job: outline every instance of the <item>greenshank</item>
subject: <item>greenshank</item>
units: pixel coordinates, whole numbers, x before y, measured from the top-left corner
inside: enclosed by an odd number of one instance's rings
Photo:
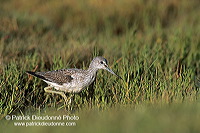
[[[32,75],[41,79],[49,85],[49,86],[44,88],[45,92],[52,93],[60,94],[64,99],[66,104],[68,100],[64,92],[73,93],[79,93],[93,82],[99,69],[104,69],[121,79],[123,79],[121,77],[116,74],[108,67],[108,63],[106,59],[102,57],[98,56],[99,57],[95,57],[91,62],[88,69],[86,70],[78,69],[74,68],[70,69],[63,69],[51,71],[43,72],[35,72],[27,71],[28,74]],[[55,88],[55,90],[52,90],[52,88]]]

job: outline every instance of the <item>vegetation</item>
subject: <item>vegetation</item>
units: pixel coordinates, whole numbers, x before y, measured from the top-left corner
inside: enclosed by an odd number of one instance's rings
[[[19,1],[11,0],[7,1],[1,0],[0,9],[0,101],[0,111],[2,122],[6,115],[17,114],[47,114],[51,112],[63,113],[64,109],[63,107],[64,101],[61,96],[49,94],[45,93],[43,89],[47,85],[39,79],[28,76],[24,71],[47,71],[64,68],[80,68],[87,69],[92,58],[96,56],[103,56],[107,58],[112,69],[124,79],[124,81],[118,79],[109,73],[103,70],[99,71],[95,83],[74,97],[73,102],[73,111],[68,113],[80,115],[81,120],[79,122],[77,131],[86,131],[84,125],[85,121],[89,125],[94,124],[91,130],[95,130],[99,124],[106,127],[113,121],[115,125],[110,124],[108,128],[109,133],[114,131],[119,132],[131,130],[138,132],[159,132],[163,127],[166,133],[171,131],[170,126],[180,132],[193,132],[200,131],[199,125],[194,124],[199,122],[198,112],[200,111],[199,100],[200,52],[200,8],[199,10],[200,2],[197,0],[166,0],[162,1],[152,0],[130,0],[122,1],[118,0],[114,1],[110,0],[104,1],[81,0],[73,1],[68,0],[62,1],[44,0],[46,1],[37,0],[31,1],[17,0]],[[185,123],[176,127],[173,123]],[[183,119],[173,121],[174,117]],[[88,117],[90,112],[91,118]],[[75,129],[67,129],[71,131]],[[137,125],[144,123],[144,125]]]

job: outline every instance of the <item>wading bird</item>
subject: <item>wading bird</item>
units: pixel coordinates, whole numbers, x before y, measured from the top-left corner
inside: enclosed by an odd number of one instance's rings
[[[105,58],[98,56],[100,57],[95,57],[91,62],[88,69],[86,70],[78,69],[74,68],[70,69],[63,69],[51,71],[43,72],[35,72],[27,71],[28,74],[32,75],[41,79],[49,85],[49,86],[44,88],[45,92],[52,93],[60,94],[64,99],[66,104],[67,104],[68,100],[64,92],[73,93],[78,93],[91,84],[94,80],[96,76],[97,71],[100,69],[104,69],[113,74],[121,79],[123,79],[122,78],[113,72],[108,66],[107,60]],[[53,90],[50,88],[55,88],[55,90]]]

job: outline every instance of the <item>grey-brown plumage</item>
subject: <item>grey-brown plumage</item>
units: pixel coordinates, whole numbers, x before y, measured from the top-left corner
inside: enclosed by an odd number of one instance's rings
[[[91,84],[94,80],[96,76],[97,71],[100,69],[104,69],[115,75],[120,78],[122,78],[121,77],[117,75],[108,67],[107,61],[105,58],[98,56],[100,57],[95,57],[91,62],[88,69],[86,70],[71,68],[73,69],[62,69],[53,71],[43,72],[33,72],[27,71],[27,73],[32,75],[41,79],[51,86],[51,88],[53,87],[57,90],[68,92],[78,93],[79,92]],[[48,90],[48,92],[56,93],[58,92]],[[47,91],[47,89],[44,90]],[[60,93],[61,92],[57,93],[60,94]],[[62,94],[61,94],[62,96],[64,95]]]
[[[32,72],[28,71],[26,72],[39,78],[40,78],[45,81],[57,83],[57,84],[62,85],[65,83],[68,83],[72,81],[74,79],[70,76],[76,71],[70,71],[66,69],[63,69],[54,71],[42,72]]]

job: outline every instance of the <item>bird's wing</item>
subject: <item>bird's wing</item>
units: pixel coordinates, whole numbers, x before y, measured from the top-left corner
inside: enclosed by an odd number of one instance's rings
[[[71,75],[75,73],[77,73],[75,72],[79,70],[77,69],[62,69],[58,70],[45,72],[33,72],[27,71],[27,73],[28,73],[39,78],[40,78],[45,81],[56,83],[60,85],[64,84],[65,83],[70,83],[73,79],[73,77]]]

